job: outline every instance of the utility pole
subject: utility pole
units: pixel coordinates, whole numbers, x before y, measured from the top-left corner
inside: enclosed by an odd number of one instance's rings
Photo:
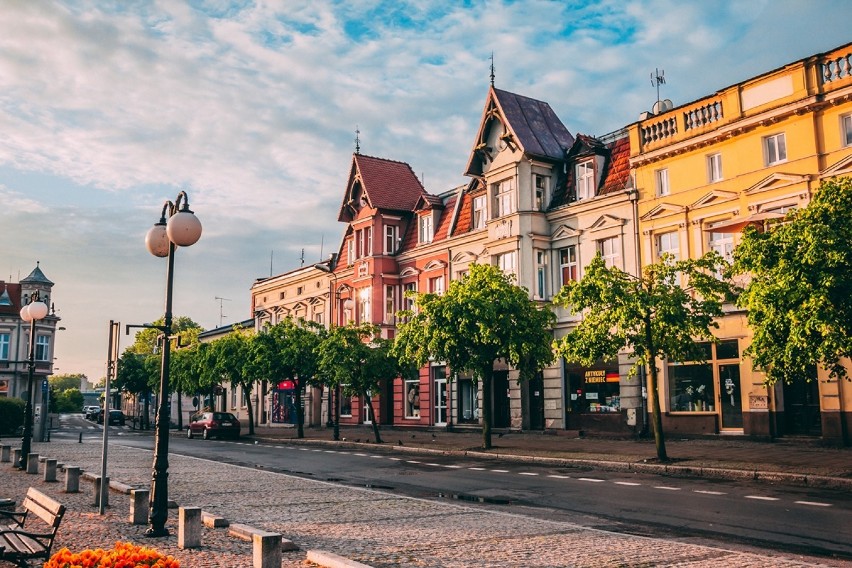
[[[223,301],[231,301],[231,299],[215,296],[214,299],[219,301],[219,327],[222,327],[223,321]]]

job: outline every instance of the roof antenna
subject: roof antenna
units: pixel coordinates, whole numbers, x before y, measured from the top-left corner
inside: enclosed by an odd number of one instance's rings
[[[300,263],[300,267],[304,266],[304,262],[305,258],[304,257],[305,250],[303,247],[301,250]]]
[[[657,99],[652,108],[652,114],[659,114],[671,110],[673,107],[672,100],[666,99],[661,101],[660,96],[660,85],[666,84],[666,82],[663,69],[655,69],[655,72],[651,74],[651,85],[656,88]]]
[[[490,58],[491,62],[490,69],[490,83],[493,88],[495,80],[494,63],[494,54],[492,50]]]
[[[358,125],[356,125],[356,129],[355,131],[356,135],[355,140],[356,145],[355,152],[356,154],[360,154],[360,131],[358,127]]]

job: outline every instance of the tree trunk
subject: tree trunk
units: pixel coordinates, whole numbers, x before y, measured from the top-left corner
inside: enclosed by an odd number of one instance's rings
[[[243,386],[244,389],[246,389],[246,398],[247,408],[249,427],[249,435],[254,435],[255,431],[254,426],[254,421],[253,408],[251,400],[251,389],[247,386]]]
[[[371,397],[366,390],[365,392],[364,390],[363,395],[368,407],[368,415],[371,419],[371,423],[374,434],[376,444],[382,444],[383,442],[380,436],[379,429],[374,411]]]
[[[297,427],[297,438],[300,439],[304,438],[304,413],[302,405],[302,390],[304,387],[304,382],[300,377],[295,383],[295,399]]]
[[[482,370],[483,394],[482,409],[482,415],[483,419],[482,426],[482,449],[487,450],[492,448],[492,438],[491,434],[492,420],[492,391],[493,363]]]
[[[645,336],[651,382],[650,395],[652,399],[652,418],[656,450],[658,459],[663,462],[668,461],[662,424],[658,385],[658,370],[656,365],[655,348],[653,339],[650,314],[645,314]]]
[[[177,393],[177,413],[178,417],[177,422],[177,430],[183,430],[182,404],[182,394],[179,390]]]

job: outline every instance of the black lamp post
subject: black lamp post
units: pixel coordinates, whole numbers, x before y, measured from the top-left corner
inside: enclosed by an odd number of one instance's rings
[[[40,300],[39,291],[34,291],[29,298],[29,303],[20,310],[20,315],[22,320],[30,323],[30,328],[28,352],[28,367],[27,396],[25,406],[24,424],[21,447],[20,468],[26,470],[28,463],[28,457],[31,450],[33,418],[33,390],[35,362],[36,322],[45,318],[48,313],[48,306]]]
[[[152,485],[149,500],[149,526],[145,533],[148,537],[161,537],[169,534],[165,526],[168,514],[168,442],[170,417],[169,406],[169,381],[170,335],[172,331],[172,300],[174,257],[176,246],[191,246],[199,240],[202,230],[200,222],[189,208],[187,193],[181,190],[174,203],[167,200],[163,206],[160,220],[148,232],[145,239],[148,250],[155,256],[168,258],[164,324],[158,327],[162,332],[160,384],[159,389],[159,406],[156,417],[155,448],[152,476]]]

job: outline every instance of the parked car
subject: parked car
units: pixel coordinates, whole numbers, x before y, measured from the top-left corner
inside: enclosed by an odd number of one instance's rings
[[[85,418],[91,420],[97,420],[98,417],[102,410],[100,406],[88,406],[85,414]]]
[[[199,433],[204,439],[208,439],[213,436],[221,438],[238,438],[240,434],[240,422],[233,414],[225,412],[203,412],[192,417],[187,428],[187,437],[191,439]]]
[[[125,417],[121,410],[110,410],[109,412],[108,425],[116,425],[125,426]],[[99,412],[97,419],[98,424],[102,424],[104,423],[102,412]]]

